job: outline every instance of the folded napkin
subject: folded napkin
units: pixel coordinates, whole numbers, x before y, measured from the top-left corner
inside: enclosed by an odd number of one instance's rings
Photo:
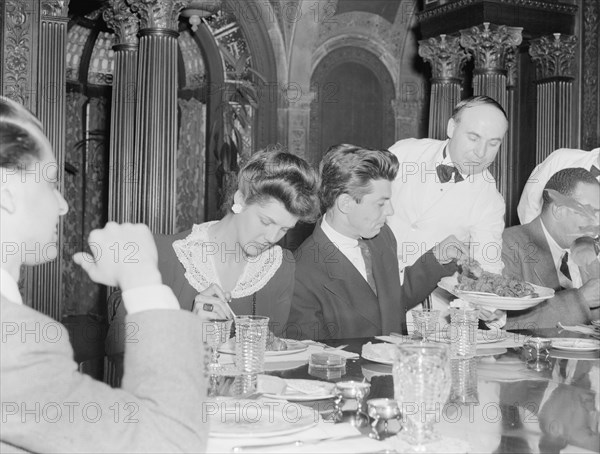
[[[598,333],[594,327],[595,326],[568,326],[562,325],[559,321],[558,326],[558,327],[563,330],[576,332],[588,335],[593,335]]]
[[[498,331],[496,335],[496,331],[491,330],[486,332],[487,339],[493,339],[497,337],[502,337],[502,340],[497,342],[485,343],[479,343],[477,346],[477,353],[485,354],[486,350],[495,350],[507,348],[515,348],[522,347],[528,336],[502,331]],[[385,342],[396,344],[415,342],[410,336],[397,336],[376,336],[376,338]],[[432,336],[432,340],[438,338],[437,336]]]
[[[308,349],[294,353],[283,354],[265,355],[265,371],[285,370],[292,369],[308,363],[311,355],[314,353],[329,353],[339,355],[347,359],[355,359],[360,356],[356,353],[350,352],[340,349],[327,348],[320,344],[314,343],[311,341],[306,341]],[[225,366],[229,364],[233,364],[235,359],[235,355],[229,354],[220,354],[219,363]]]
[[[274,452],[299,453],[353,453],[376,452],[392,448],[388,441],[378,441],[361,434],[356,428],[347,423],[335,424],[329,421],[320,420],[317,425],[306,430],[283,436],[236,438],[223,438],[209,437],[207,449],[208,453],[231,453],[234,447],[245,447],[238,452],[258,453]],[[298,447],[293,444],[297,441],[303,441],[307,443]],[[264,446],[270,444],[275,445],[270,447]],[[322,439],[316,443],[310,443]],[[250,446],[258,446],[254,449]]]

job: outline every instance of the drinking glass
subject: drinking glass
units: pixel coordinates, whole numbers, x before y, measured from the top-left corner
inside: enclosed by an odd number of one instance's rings
[[[469,358],[467,359],[451,359],[451,370],[452,382],[449,401],[454,403],[467,404],[479,404],[477,382],[477,358]]]
[[[219,347],[228,340],[230,333],[231,325],[233,321],[230,319],[215,319],[217,320],[203,321],[204,339],[210,349],[211,357],[208,365],[209,373],[212,375],[216,374],[221,370],[222,366],[219,364],[218,359],[219,355],[218,350]]]
[[[269,317],[263,316],[235,316],[236,346],[236,357],[235,361],[237,370],[240,374],[238,392],[239,395],[247,395],[255,392],[257,382],[256,378],[257,374],[264,371],[264,359],[268,334],[268,327]]]
[[[440,311],[431,309],[416,310],[412,309],[412,314],[414,326],[414,332],[413,336],[422,338],[423,340],[427,342],[430,336],[435,333],[440,313]]]
[[[477,330],[479,309],[450,308],[450,315],[451,319],[450,330],[450,341],[452,358],[460,358],[464,359],[476,356],[477,340]]]
[[[449,355],[447,346],[442,344],[423,343],[398,345],[395,352],[396,356],[393,368],[394,394],[403,417],[404,430],[399,433],[400,439],[412,445],[413,452],[426,452],[425,444],[437,440],[438,436],[434,433],[433,424],[440,420],[444,404],[448,396],[450,388]]]

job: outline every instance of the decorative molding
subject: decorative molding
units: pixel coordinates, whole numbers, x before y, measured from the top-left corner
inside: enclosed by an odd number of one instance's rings
[[[33,11],[27,9],[27,3],[16,0],[7,0],[5,4],[6,12],[5,20],[4,69],[4,82],[3,93],[9,98],[24,105],[30,107],[30,99],[32,94],[29,88],[31,84],[29,78],[31,71],[31,65],[32,15]]]
[[[51,17],[68,17],[68,10],[69,0],[42,0],[41,5],[41,12],[42,16]]]
[[[466,29],[460,31],[461,36],[460,41],[462,46],[470,52],[474,56],[475,68],[475,72],[500,72],[504,73],[506,70],[506,55],[510,50],[514,50],[522,41],[522,27],[510,27],[503,25],[495,25],[485,21],[482,25],[476,26]]]
[[[542,80],[554,77],[574,77],[574,70],[573,66],[575,59],[575,48],[577,44],[577,37],[570,35],[562,35],[559,33],[555,33],[551,36],[544,36],[530,41],[529,53],[536,66],[537,79]]]
[[[508,6],[517,6],[534,8],[554,12],[576,14],[578,7],[579,6],[570,4],[560,3],[548,0],[503,0],[500,2]],[[481,0],[455,0],[444,5],[421,12],[417,14],[418,20],[421,22],[435,17],[442,16],[448,13],[465,7],[474,4],[481,3]]]
[[[126,0],[131,7],[132,11],[138,14],[140,18],[140,30],[149,29],[170,30],[177,31],[178,27],[178,18],[181,11],[185,8],[190,6],[191,0]]]
[[[506,84],[507,88],[513,88],[516,86],[518,77],[518,69],[517,48],[515,47],[507,50],[505,61],[507,72],[507,82]]]
[[[139,30],[139,26],[140,22],[138,17],[134,14],[131,9],[127,4],[125,0],[109,0],[109,6],[103,11],[102,16],[108,27],[114,30],[117,39],[115,44],[130,44],[137,45],[138,41],[137,34]]]
[[[459,79],[461,69],[465,62],[472,57],[460,47],[460,38],[457,36],[452,36],[441,34],[441,36],[419,41],[419,46],[418,53],[423,59],[431,64],[432,68],[432,80],[437,81],[449,81],[453,79]]]
[[[600,12],[600,7],[597,0],[584,0],[583,11],[583,29],[582,88],[582,149],[591,149],[597,147],[600,141],[599,114],[599,105],[598,82],[600,65],[598,44],[599,40],[599,32],[598,28]]]

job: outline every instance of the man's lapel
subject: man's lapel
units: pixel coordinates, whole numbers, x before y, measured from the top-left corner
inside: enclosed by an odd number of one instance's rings
[[[378,295],[377,299],[380,311],[382,333],[386,334],[393,331],[398,331],[402,329],[402,321],[405,320],[405,315],[399,300],[401,291],[400,290],[399,270],[397,264],[397,257],[391,247],[385,247],[382,241],[369,240],[365,242],[369,246],[373,260],[373,274],[376,280]]]
[[[542,227],[541,220],[539,217],[526,226],[529,231],[529,235],[533,241],[531,245],[523,245],[524,247],[531,248],[532,254],[529,256],[529,249],[525,249],[526,255],[525,259],[529,259],[534,260],[533,270],[538,280],[538,285],[550,287],[556,290],[560,288],[557,272],[548,243],[546,239]]]

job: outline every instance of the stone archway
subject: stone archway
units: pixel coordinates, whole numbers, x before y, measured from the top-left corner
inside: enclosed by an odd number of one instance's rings
[[[348,46],[333,50],[320,61],[315,69],[311,78],[311,90],[315,95],[310,111],[309,140],[309,148],[306,158],[313,164],[318,164],[323,154],[330,145],[342,142],[376,148],[382,148],[394,142],[395,132],[395,123],[392,102],[395,98],[395,90],[393,80],[387,68],[376,55],[366,49]]]

